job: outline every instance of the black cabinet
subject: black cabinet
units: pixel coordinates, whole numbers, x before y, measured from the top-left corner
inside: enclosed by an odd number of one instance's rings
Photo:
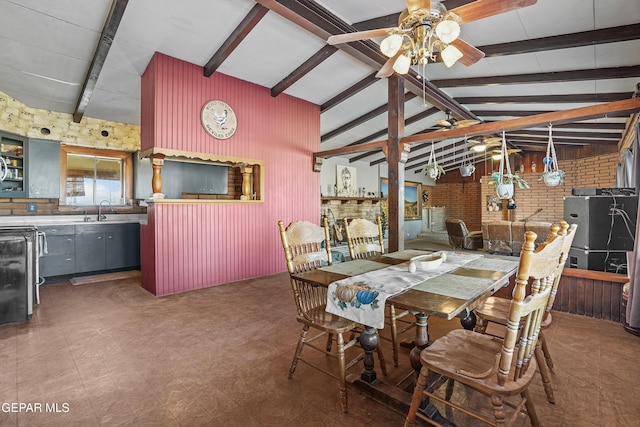
[[[74,274],[75,270],[75,227],[72,225],[61,225],[57,226],[39,226],[38,230],[45,233],[47,245],[46,246],[47,252],[42,254],[40,261],[40,276],[45,277]]]
[[[36,253],[35,246],[37,239],[37,229],[32,226],[15,226],[13,227],[0,227],[0,324],[18,322],[30,319],[32,315],[35,280],[35,273]]]

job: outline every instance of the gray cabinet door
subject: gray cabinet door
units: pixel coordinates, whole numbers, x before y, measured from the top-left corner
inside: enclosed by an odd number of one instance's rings
[[[122,224],[115,229],[114,226],[110,226],[110,231],[105,233],[106,239],[106,269],[116,269],[134,267],[139,266],[139,224]]]
[[[56,141],[43,140],[39,139],[29,139],[28,164],[29,164],[28,175],[28,198],[60,198],[60,143]]]
[[[42,277],[49,277],[63,275],[69,275],[75,273],[75,227],[72,225],[58,225],[56,226],[39,226],[38,230],[45,233],[47,252],[42,254],[39,260],[39,275]]]
[[[40,258],[40,276],[45,277],[73,274],[75,271],[75,235],[52,235],[47,237],[47,247],[48,253]]]
[[[79,273],[103,270],[106,270],[106,244],[105,233],[99,232],[90,232],[86,233],[76,234],[75,239],[76,267],[76,272]]]

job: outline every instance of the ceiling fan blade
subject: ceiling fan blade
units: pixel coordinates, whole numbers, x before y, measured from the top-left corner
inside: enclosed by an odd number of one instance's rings
[[[466,42],[459,38],[450,43],[461,51],[463,55],[458,61],[459,62],[466,66],[473,65],[485,56],[484,52],[483,52]]]
[[[459,128],[460,127],[466,127],[474,125],[480,123],[480,121],[478,120],[460,120],[455,122],[455,127]]]
[[[436,124],[437,124],[440,126],[446,127],[450,127],[453,126],[451,122],[443,119],[438,119],[440,120],[436,120]]]
[[[429,0],[406,0],[407,9],[410,13],[411,12],[418,9],[423,9],[430,10],[431,8],[431,1]]]
[[[394,73],[393,66],[395,62],[400,55],[406,51],[404,49],[400,49],[393,57],[389,58],[381,68],[376,75],[376,78],[385,78],[390,76]]]
[[[468,139],[467,142],[474,144],[482,144],[482,142],[477,140],[472,139]]]
[[[449,11],[454,13],[460,17],[462,23],[469,22],[521,8],[533,5],[537,3],[537,0],[477,0],[477,1],[455,8]]]
[[[483,143],[487,144],[488,145],[497,145],[501,144],[502,140],[502,138],[498,137],[491,137],[483,139]]]
[[[330,36],[327,41],[328,45],[333,45],[340,44],[372,38],[385,36],[391,33],[389,32],[397,28],[385,28],[383,29],[377,29],[357,32],[334,35]]]

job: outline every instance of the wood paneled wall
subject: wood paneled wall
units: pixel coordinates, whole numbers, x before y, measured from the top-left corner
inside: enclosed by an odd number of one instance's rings
[[[217,73],[206,79],[201,67],[156,53],[142,77],[141,134],[142,151],[155,147],[261,160],[264,164],[265,183],[264,200],[260,202],[219,202],[151,203],[148,225],[141,227],[141,265],[144,288],[157,295],[162,295],[221,284],[286,271],[286,266],[276,223],[281,219],[286,223],[296,220],[320,221],[320,176],[312,170],[312,153],[320,149],[320,112],[318,106],[287,95],[271,97],[270,89]],[[239,121],[235,135],[226,140],[218,140],[208,135],[200,124],[200,109],[211,99],[223,100],[233,108]]]

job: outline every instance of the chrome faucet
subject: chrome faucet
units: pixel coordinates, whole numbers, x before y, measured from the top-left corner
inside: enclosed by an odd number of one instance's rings
[[[105,199],[104,199],[99,202],[99,209],[98,214],[97,221],[101,221],[106,219],[106,215],[102,214],[102,207],[103,203],[105,203],[109,205],[111,212],[114,212],[114,209],[110,201]]]

